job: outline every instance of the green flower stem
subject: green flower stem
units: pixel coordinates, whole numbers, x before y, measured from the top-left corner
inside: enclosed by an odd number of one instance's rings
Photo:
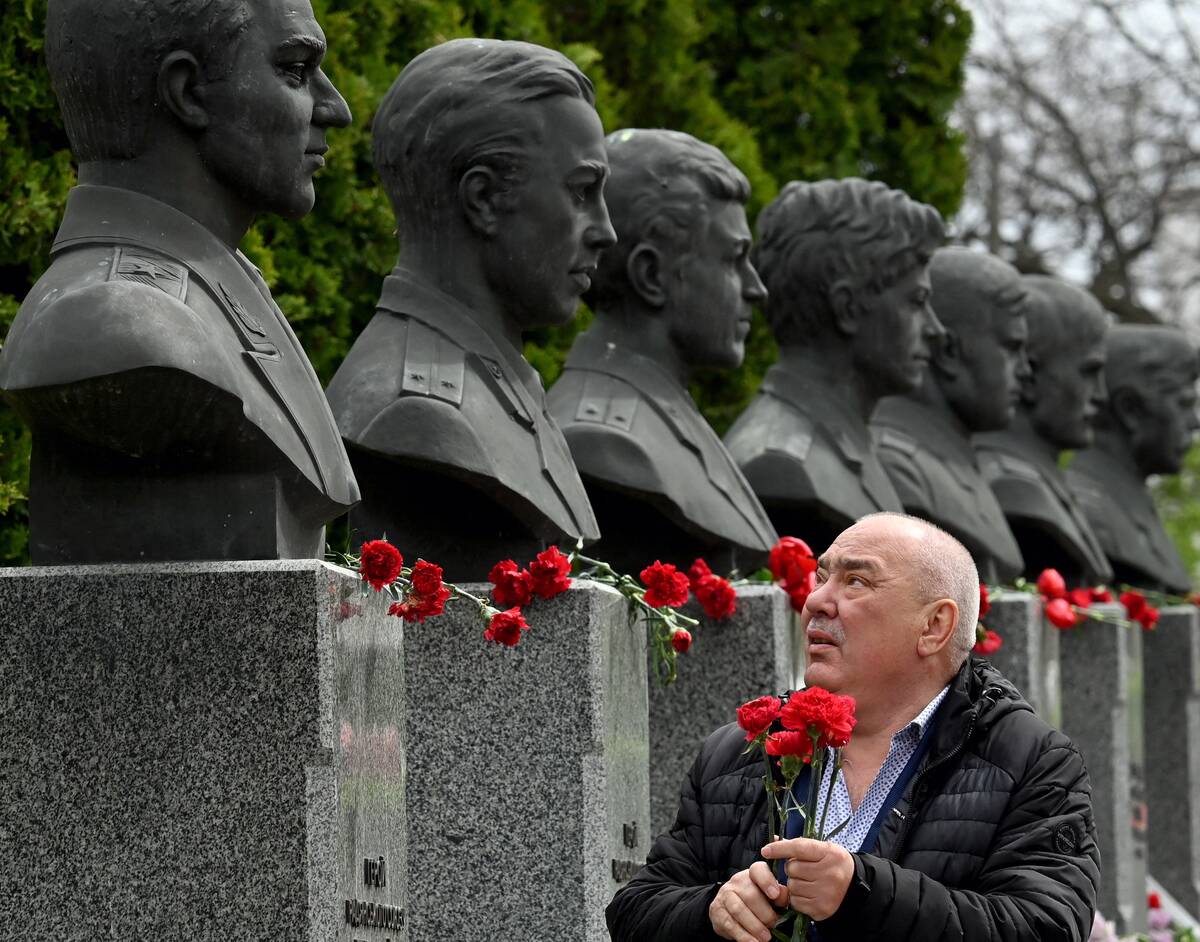
[[[841,749],[832,750],[835,759],[833,772],[826,790],[825,803],[821,813],[820,822],[815,835],[817,838],[823,840],[826,834],[825,827],[833,790],[839,772],[841,768]]]

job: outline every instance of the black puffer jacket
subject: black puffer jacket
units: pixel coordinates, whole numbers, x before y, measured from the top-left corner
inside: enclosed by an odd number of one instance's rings
[[[1037,940],[1051,942],[1087,939],[1091,928],[1100,870],[1087,775],[1080,753],[1066,737],[1043,722],[1007,680],[986,662],[972,658],[957,675],[940,709],[933,742],[901,799],[882,827],[875,853],[855,853],[855,876],[838,913],[818,925],[821,942],[869,940]],[[745,756],[743,733],[730,725],[710,735],[683,786],[680,809],[672,831],[657,838],[645,867],[613,899],[606,913],[611,937],[618,942],[702,942],[716,939],[707,912],[721,882],[753,863],[766,840],[762,753]]]

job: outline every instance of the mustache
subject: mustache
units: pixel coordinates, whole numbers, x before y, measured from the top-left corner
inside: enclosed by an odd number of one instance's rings
[[[822,615],[814,615],[810,620],[806,628],[806,632],[820,632],[830,637],[835,643],[840,644],[844,642],[845,638],[844,628],[835,620]]]

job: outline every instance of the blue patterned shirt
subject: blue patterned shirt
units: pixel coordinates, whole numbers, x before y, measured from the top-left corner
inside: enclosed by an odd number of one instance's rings
[[[849,817],[849,824],[830,840],[852,852],[859,851],[886,799],[918,747],[926,727],[950,689],[948,684],[935,697],[913,720],[893,736],[888,753],[878,773],[856,810],[852,810],[850,798],[843,773],[839,771],[837,780],[830,795],[828,811],[825,817],[825,830],[829,833]],[[825,768],[817,805],[817,821],[821,822],[821,815],[834,767],[830,762]],[[806,796],[797,796],[802,803]]]

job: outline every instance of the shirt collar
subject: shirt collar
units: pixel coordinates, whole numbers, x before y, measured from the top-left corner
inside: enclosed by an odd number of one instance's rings
[[[912,730],[919,736],[924,734],[926,728],[949,691],[951,684],[947,684],[901,732]]]

